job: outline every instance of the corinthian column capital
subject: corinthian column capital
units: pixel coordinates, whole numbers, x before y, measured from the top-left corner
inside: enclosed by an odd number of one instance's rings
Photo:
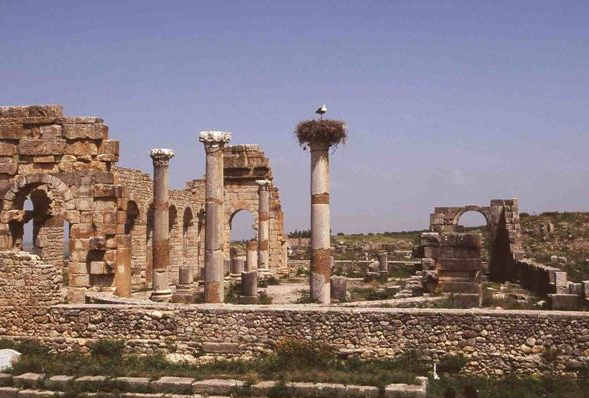
[[[213,131],[201,131],[199,135],[199,141],[203,143],[205,147],[205,150],[223,148],[226,144],[230,142],[231,138],[231,132]]]
[[[170,149],[160,148],[155,148],[150,151],[150,155],[153,161],[154,165],[168,165],[170,160],[174,155],[174,151]]]

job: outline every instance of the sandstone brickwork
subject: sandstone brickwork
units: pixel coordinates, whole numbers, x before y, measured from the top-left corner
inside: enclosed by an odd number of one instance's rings
[[[59,256],[63,243],[58,242],[63,237],[64,225],[69,231],[70,258],[68,263],[69,281],[69,296],[71,301],[83,301],[84,292],[88,289],[114,286],[114,266],[116,262],[117,236],[124,234],[124,224],[126,205],[123,188],[116,183],[115,175],[112,171],[113,164],[118,160],[119,143],[109,139],[108,128],[99,117],[67,117],[63,115],[62,107],[57,105],[37,106],[0,107],[0,197],[2,207],[0,217],[0,249],[22,249],[24,224],[32,219],[34,252],[59,267],[63,267],[63,256]],[[32,200],[34,210],[24,210],[24,203],[28,196]]]
[[[51,264],[46,264],[41,261],[38,256],[24,252],[23,251],[0,251],[0,306],[48,306],[61,303],[63,300],[61,296],[62,276],[62,272],[61,268]]]

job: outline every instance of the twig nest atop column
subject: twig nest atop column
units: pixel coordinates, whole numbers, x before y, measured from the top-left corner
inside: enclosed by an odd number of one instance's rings
[[[295,133],[301,146],[312,142],[321,142],[331,145],[337,145],[341,143],[345,144],[347,137],[347,127],[344,121],[324,119],[322,120],[308,120],[300,122],[296,127]]]

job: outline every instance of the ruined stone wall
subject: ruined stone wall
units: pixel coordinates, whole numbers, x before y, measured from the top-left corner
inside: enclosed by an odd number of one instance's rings
[[[447,355],[461,353],[467,357],[466,371],[487,376],[513,373],[528,374],[550,371],[558,373],[573,372],[589,365],[589,314],[578,312],[470,310],[442,309],[345,308],[304,306],[275,306],[169,305],[136,306],[114,305],[59,306],[48,308],[26,308],[0,307],[0,333],[10,338],[34,338],[60,351],[88,349],[88,342],[97,339],[126,337],[124,341],[129,352],[146,354],[161,350],[203,361],[216,357],[250,357],[272,350],[277,341],[287,338],[330,344],[341,350],[347,350],[365,358],[391,358],[412,350],[426,351],[433,361]]]
[[[503,281],[511,279],[509,273],[513,271],[515,261],[523,258],[523,250],[521,244],[521,230],[519,216],[519,205],[518,198],[508,200],[496,199],[491,200],[490,205],[485,207],[474,205],[468,205],[461,207],[436,207],[434,211],[430,216],[430,232],[458,232],[457,227],[460,217],[469,210],[481,213],[487,221],[487,234],[490,252],[489,275],[493,281]]]
[[[0,306],[48,306],[61,303],[62,269],[53,265],[43,263],[38,256],[19,251],[0,251]]]
[[[232,219],[237,212],[244,210],[251,212],[254,218],[256,229],[258,224],[258,185],[255,180],[273,180],[272,173],[268,159],[260,149],[258,145],[234,145],[225,147],[224,154],[225,218],[224,241],[223,249],[225,256],[229,259],[230,239],[230,227]],[[279,189],[271,184],[270,191],[269,240],[269,264],[271,272],[281,274],[287,273],[286,250],[286,236],[284,232],[284,218],[280,202]]]
[[[34,226],[34,251],[54,262],[61,268],[63,259],[59,255],[62,245],[56,243],[63,231],[63,221],[70,223],[69,299],[74,302],[83,301],[85,291],[92,287],[114,287],[114,265],[116,261],[117,237],[123,234],[126,204],[122,187],[116,184],[112,166],[118,159],[119,143],[108,138],[108,128],[99,117],[65,117],[61,106],[53,105],[0,107],[0,196],[2,207],[0,218],[0,249],[23,248],[23,225],[31,219]],[[23,206],[28,196],[33,200],[34,210],[25,210]]]
[[[170,283],[178,284],[179,266],[188,265],[193,267],[193,276],[198,277],[201,261],[199,261],[200,241],[198,226],[204,203],[204,183],[201,179],[187,182],[186,190],[170,190]],[[153,216],[151,208],[153,197],[153,181],[151,175],[140,170],[122,168],[118,167],[115,170],[119,183],[126,188],[127,200],[137,206],[138,213],[130,229],[132,240],[132,283],[134,288],[147,287],[151,286],[152,268],[152,221]],[[200,254],[200,259],[204,258],[204,254]]]

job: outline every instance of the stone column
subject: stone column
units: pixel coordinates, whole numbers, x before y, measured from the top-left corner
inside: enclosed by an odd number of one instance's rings
[[[243,295],[239,297],[242,304],[256,304],[258,300],[257,293],[257,288],[258,284],[257,277],[257,272],[258,271],[254,270],[249,272],[242,272],[241,276],[242,291]]]
[[[309,146],[311,151],[311,248],[312,246],[311,261],[310,294],[312,299],[317,302],[325,304],[330,304],[330,211],[329,196],[330,188],[329,165],[329,144],[322,142],[311,142]]]
[[[379,267],[379,271],[381,275],[388,275],[388,253],[386,252],[382,252],[378,254]]]
[[[247,272],[258,269],[257,268],[257,241],[252,239],[253,240],[248,241],[246,245],[246,262],[245,271]]]
[[[156,301],[166,301],[171,299],[171,291],[169,288],[169,277],[168,273],[169,261],[169,226],[168,177],[170,159],[174,156],[174,152],[169,149],[156,148],[151,150],[151,156],[153,160],[154,171],[153,200],[153,239],[152,243],[153,273],[153,285],[152,289],[151,300]]]
[[[269,220],[270,200],[269,189],[271,181],[267,180],[256,180],[259,186],[258,193],[259,198],[258,221],[258,270],[263,272],[265,271],[269,271]]]
[[[223,284],[224,274],[224,259],[222,247],[223,236],[224,202],[223,147],[230,141],[231,133],[215,131],[202,131],[199,136],[199,141],[204,143],[206,155],[206,174],[205,213],[206,220],[205,225],[205,303],[220,303],[224,301],[224,288]]]
[[[131,251],[131,235],[127,234],[117,236],[116,262],[115,275],[115,281],[116,289],[115,294],[121,297],[131,297],[132,272],[131,267],[132,254]]]

